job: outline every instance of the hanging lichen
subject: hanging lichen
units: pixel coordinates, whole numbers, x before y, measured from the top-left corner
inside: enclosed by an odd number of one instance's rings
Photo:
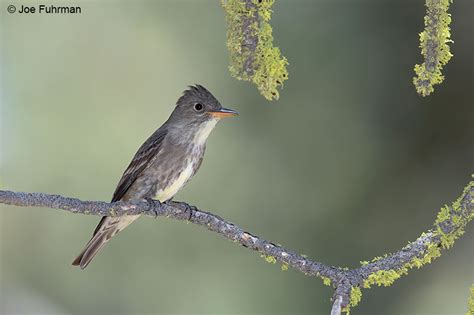
[[[416,76],[412,79],[418,93],[423,96],[431,94],[434,90],[434,85],[439,84],[445,79],[441,71],[444,65],[446,65],[452,56],[448,43],[453,41],[450,38],[450,31],[451,15],[447,12],[453,0],[426,0],[426,4],[427,12],[424,21],[425,29],[420,35],[420,44],[421,52],[425,61],[421,64],[417,64],[414,69]]]
[[[222,5],[227,14],[226,18],[228,27],[227,32],[227,45],[230,56],[230,63],[229,68],[231,75],[240,80],[251,81],[256,85],[260,93],[268,100],[275,100],[279,98],[279,93],[277,89],[282,86],[284,81],[288,78],[288,73],[286,67],[288,63],[286,58],[282,56],[279,48],[273,46],[273,42],[272,29],[269,23],[272,11],[271,8],[275,0],[222,0]]]

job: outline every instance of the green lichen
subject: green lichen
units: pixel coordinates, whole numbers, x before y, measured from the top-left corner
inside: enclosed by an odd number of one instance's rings
[[[446,220],[450,218],[450,211],[448,206],[446,205],[443,207],[442,207],[437,216],[437,218],[435,222],[435,224],[437,224]]]
[[[348,315],[350,315],[350,311],[351,307],[353,307],[357,306],[360,301],[361,301],[362,295],[361,289],[357,286],[353,287],[351,287],[350,297],[349,304],[341,310],[344,312]]]
[[[474,217],[474,211],[469,211],[463,207],[461,201],[466,194],[471,194],[471,190],[474,186],[474,182],[470,182],[468,186],[464,189],[463,193],[457,200],[452,203],[451,208],[445,205],[440,211],[435,222],[436,233],[440,236],[442,248],[447,249],[453,246],[455,240],[459,238],[464,232],[464,228]],[[445,233],[442,227],[448,220],[450,225],[454,225],[456,228],[449,233]]]
[[[364,260],[360,262],[362,266],[370,266],[363,269],[371,268],[376,269],[360,284],[354,282],[351,288],[349,303],[341,310],[349,314],[350,308],[356,306],[361,301],[362,295],[361,288],[370,288],[375,285],[387,287],[391,285],[402,276],[408,274],[409,270],[416,268],[420,268],[425,265],[430,263],[435,259],[441,256],[441,249],[447,249],[453,246],[455,240],[463,234],[466,226],[474,217],[473,204],[474,206],[474,181],[471,181],[464,189],[460,197],[453,202],[450,206],[446,205],[442,207],[438,213],[434,224],[434,228],[425,233],[421,234],[414,244],[409,243],[403,250],[413,250],[412,246],[416,246],[417,254],[399,268],[385,270],[380,268],[387,262],[383,260],[392,258],[387,254],[376,257],[369,262]],[[471,288],[471,296],[468,303],[468,314],[474,315],[474,284]],[[317,272],[316,276],[322,279],[324,285],[329,286],[333,285],[331,279],[322,275]],[[263,254],[261,255],[267,262],[275,264],[277,260],[274,256],[268,256]],[[288,265],[283,262],[282,270],[288,269]],[[339,270],[347,272],[347,268],[339,268]],[[469,195],[470,199],[466,199]]]
[[[289,268],[288,264],[284,263],[281,265],[281,270],[283,271],[287,271]]]
[[[353,306],[351,307],[358,305],[359,302],[361,301],[362,295],[361,289],[358,287],[352,287],[351,289],[350,302],[350,306]]]
[[[470,289],[470,296],[468,300],[468,309],[466,315],[474,315],[474,284],[473,284]]]
[[[474,181],[471,181],[465,188],[461,196],[449,206],[442,207],[438,214],[434,224],[435,228],[427,233],[423,233],[420,237],[421,238],[439,239],[439,242],[428,243],[422,257],[415,257],[398,269],[394,270],[379,270],[369,275],[362,285],[365,288],[369,288],[373,285],[384,286],[389,286],[400,277],[407,274],[410,269],[416,268],[420,268],[424,265],[430,263],[435,259],[441,256],[440,246],[445,249],[452,247],[456,239],[460,237],[464,232],[465,227],[474,217],[474,212],[471,207],[462,204],[461,202],[466,195],[470,193],[474,186]],[[441,227],[444,223],[450,223],[452,226],[446,234]],[[372,262],[379,261],[383,257],[375,257]],[[363,260],[362,265],[369,264]]]
[[[331,284],[331,279],[323,276],[321,276],[319,277],[323,280],[323,284],[327,286],[330,286]]]
[[[425,4],[427,11],[424,21],[425,29],[420,35],[420,44],[421,52],[424,58],[423,64],[417,64],[414,69],[416,76],[412,79],[418,93],[423,96],[431,94],[434,90],[433,86],[440,83],[445,79],[441,72],[444,65],[446,65],[452,56],[448,43],[452,41],[450,31],[451,15],[447,12],[453,0],[426,0]]]
[[[266,255],[262,254],[261,257],[265,259],[268,263],[274,264],[278,261],[277,260],[274,256],[268,255]]]
[[[275,100],[279,98],[278,88],[283,86],[283,82],[288,78],[288,73],[286,67],[288,63],[287,59],[281,55],[279,48],[273,46],[273,41],[272,28],[269,23],[272,12],[271,8],[275,0],[221,0],[222,5],[227,14],[226,18],[228,27],[227,34],[227,46],[230,56],[230,64],[229,68],[231,75],[240,80],[251,81],[256,85],[260,93],[268,100]]]
[[[368,276],[368,278],[364,281],[363,286],[365,288],[369,288],[373,285],[375,284],[379,286],[385,286],[385,287],[389,286],[394,283],[394,281],[400,278],[401,274],[399,271],[391,270],[380,270],[378,271],[373,273]]]
[[[382,255],[384,256],[379,256],[375,257],[370,261],[372,262],[376,262],[382,259],[387,257],[389,255],[387,254]]]

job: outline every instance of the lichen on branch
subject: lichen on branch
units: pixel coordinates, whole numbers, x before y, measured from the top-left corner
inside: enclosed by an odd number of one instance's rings
[[[375,257],[370,263],[366,261],[361,262],[361,267],[356,270],[358,275],[364,275],[359,279],[354,281],[358,277],[354,277],[351,284],[352,288],[350,296],[350,302],[343,311],[349,312],[349,306],[356,306],[361,299],[361,290],[354,291],[354,287],[370,288],[374,285],[387,287],[391,285],[403,275],[407,275],[410,269],[418,269],[431,262],[435,259],[441,256],[441,249],[447,249],[451,248],[459,237],[464,234],[465,228],[470,221],[474,219],[473,202],[474,204],[474,181],[471,181],[465,188],[460,197],[449,206],[444,205],[438,213],[432,229],[424,233],[416,240],[410,243],[401,250],[395,253],[386,254],[382,257]]]
[[[324,284],[335,288],[333,299],[334,303],[331,314],[339,315],[343,311],[349,313],[350,309],[358,304],[362,297],[361,288],[369,288],[374,285],[381,286],[388,286],[403,275],[407,274],[410,269],[419,268],[441,255],[441,249],[447,249],[453,246],[456,239],[462,235],[467,224],[474,219],[474,181],[471,181],[465,188],[461,196],[449,206],[444,206],[439,213],[432,229],[424,233],[417,239],[407,245],[397,252],[374,258],[371,262],[362,262],[360,267],[352,269],[331,266],[309,259],[304,255],[297,253],[252,234],[214,214],[200,210],[183,202],[172,202],[161,203],[154,200],[129,202],[120,201],[112,203],[97,201],[82,201],[78,199],[39,193],[28,193],[5,191],[0,190],[0,204],[56,208],[72,212],[102,216],[106,215],[110,216],[135,215],[142,214],[155,217],[160,216],[189,222],[202,226],[211,231],[218,233],[226,238],[247,248],[259,252],[262,257],[271,264],[282,263],[282,271],[291,267],[309,276],[315,276],[321,278]]]
[[[427,10],[424,19],[425,30],[420,35],[420,44],[421,52],[425,61],[421,64],[417,64],[414,68],[416,76],[412,79],[418,93],[423,96],[430,95],[434,90],[434,86],[443,82],[444,77],[441,71],[444,65],[446,65],[452,56],[448,43],[452,42],[450,30],[451,16],[448,12],[449,6],[453,0],[426,0],[425,6]]]
[[[226,18],[227,22],[227,46],[230,56],[230,62],[229,69],[232,76],[240,80],[251,81],[256,85],[260,93],[268,100],[275,100],[279,98],[278,88],[283,86],[283,82],[288,78],[288,73],[286,67],[288,63],[287,59],[282,55],[279,48],[273,46],[273,41],[272,28],[269,22],[272,12],[271,8],[275,0],[221,0],[222,5],[227,14]]]

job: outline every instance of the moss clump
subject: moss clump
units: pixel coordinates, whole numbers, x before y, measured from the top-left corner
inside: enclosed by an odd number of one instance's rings
[[[230,64],[229,68],[231,75],[240,80],[252,81],[257,87],[260,93],[268,100],[275,100],[279,98],[279,93],[277,88],[283,86],[283,82],[288,78],[288,73],[286,67],[288,63],[287,59],[281,55],[279,48],[273,46],[273,41],[272,28],[269,23],[272,12],[271,7],[275,0],[221,0],[222,5],[227,14],[227,45],[230,55]]]
[[[450,31],[451,15],[447,12],[453,0],[426,0],[425,6],[427,7],[427,12],[424,21],[425,29],[420,35],[420,44],[421,52],[424,57],[423,65],[417,64],[414,69],[416,76],[412,79],[418,93],[423,96],[431,94],[434,90],[433,86],[440,83],[445,79],[441,71],[444,65],[446,65],[452,56],[448,43],[452,41]]]
[[[289,268],[288,264],[284,263],[281,265],[281,270],[283,271],[287,271]]]

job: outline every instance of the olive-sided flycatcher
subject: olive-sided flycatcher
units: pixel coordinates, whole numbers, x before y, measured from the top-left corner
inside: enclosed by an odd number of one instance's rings
[[[206,147],[206,140],[220,118],[238,115],[237,111],[223,108],[219,102],[207,89],[200,85],[195,85],[186,90],[178,100],[175,108],[167,121],[148,138],[139,149],[123,174],[113,195],[112,202],[121,201],[142,200],[153,197],[161,202],[169,201],[190,179],[200,167]],[[114,217],[104,216],[96,228],[90,241],[86,244],[85,248],[72,263],[84,269],[103,246],[115,235],[137,219],[140,215],[128,215],[126,216]]]

